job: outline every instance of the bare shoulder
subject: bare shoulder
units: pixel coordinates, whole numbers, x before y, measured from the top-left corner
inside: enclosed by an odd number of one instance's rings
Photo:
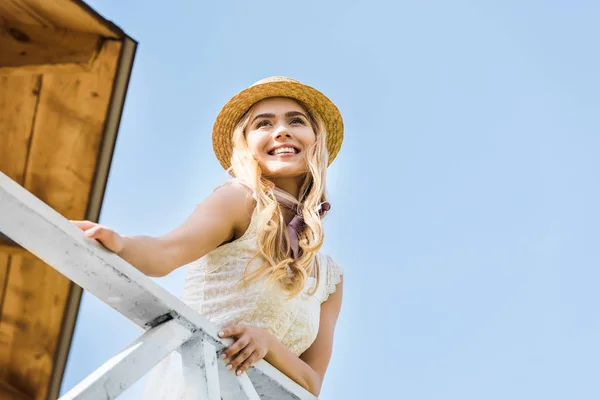
[[[253,205],[254,200],[252,190],[247,186],[236,181],[229,181],[222,185],[217,187],[207,199],[213,199],[221,202],[223,206],[230,208],[236,208]]]
[[[250,222],[252,214],[256,205],[252,190],[246,185],[236,181],[229,181],[223,185],[219,186],[206,201],[212,209],[219,207],[222,213],[226,213],[231,219],[234,231],[231,240],[235,240],[245,232]]]
[[[179,226],[164,236],[160,238],[169,256],[176,268],[199,258],[223,244],[236,239],[241,232],[245,232],[250,222],[255,203],[250,189],[242,184],[231,182],[217,188],[202,202],[197,205],[190,216]]]

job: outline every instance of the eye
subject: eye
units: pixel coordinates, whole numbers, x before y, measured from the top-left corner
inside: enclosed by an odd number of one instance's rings
[[[258,123],[256,126],[258,128],[260,128],[264,126],[270,126],[271,124],[272,123],[268,120],[263,120],[259,122]]]
[[[298,123],[302,125],[306,125],[306,124],[303,119],[299,118],[294,118],[289,122],[292,124],[298,124]]]

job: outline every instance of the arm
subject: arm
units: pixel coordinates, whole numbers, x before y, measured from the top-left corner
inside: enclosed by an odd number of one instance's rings
[[[298,358],[311,368],[312,373],[307,374],[309,386],[304,386],[312,393],[318,396],[321,390],[324,379],[330,360],[332,352],[334,333],[335,328],[341,307],[343,292],[343,274],[340,282],[336,287],[336,291],[332,293],[326,301],[321,306],[321,311],[319,331],[315,340],[311,346]]]
[[[198,259],[219,246],[233,239],[239,232],[243,232],[248,226],[254,205],[254,201],[251,197],[247,188],[239,184],[227,184],[214,191],[205,201],[198,205],[190,217],[178,227],[160,238],[139,237],[126,238],[124,250],[119,255],[134,265],[146,266],[147,275],[154,276],[164,276],[181,266]]]
[[[158,277],[165,276],[177,268],[201,257],[222,244],[229,241],[247,229],[254,206],[254,201],[251,197],[247,188],[239,184],[227,184],[215,190],[204,202],[196,207],[190,217],[179,226],[162,237],[136,236],[122,236],[106,227],[87,221],[73,221],[85,232],[87,236],[98,240],[110,250],[116,253],[129,263],[148,276]]]

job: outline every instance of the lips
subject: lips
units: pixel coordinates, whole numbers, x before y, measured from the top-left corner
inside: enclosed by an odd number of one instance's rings
[[[279,145],[275,147],[268,151],[268,155],[274,156],[286,154],[296,154],[300,153],[300,151],[296,146],[288,144],[284,144],[286,145]]]

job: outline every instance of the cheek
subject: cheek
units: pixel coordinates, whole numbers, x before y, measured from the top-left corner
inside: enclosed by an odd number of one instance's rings
[[[312,129],[308,131],[303,135],[302,140],[305,147],[308,147],[313,145],[316,141],[316,136],[313,130]]]
[[[259,137],[255,134],[249,133],[246,138],[247,143],[250,150],[253,154],[258,155],[260,151],[261,146],[261,142]]]

